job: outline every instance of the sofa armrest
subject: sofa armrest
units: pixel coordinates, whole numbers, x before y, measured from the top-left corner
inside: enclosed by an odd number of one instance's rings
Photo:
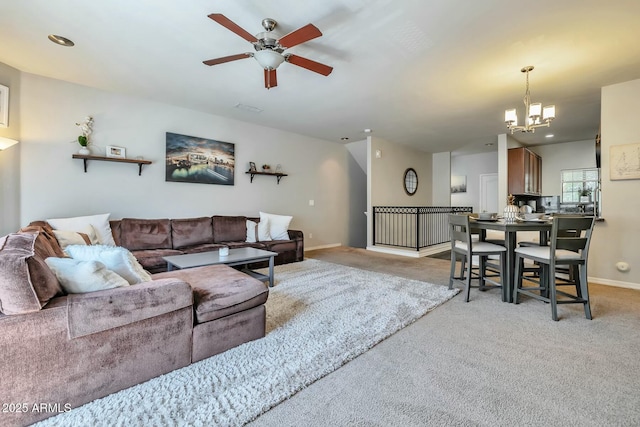
[[[298,230],[293,230],[289,229],[288,232],[290,239],[296,241],[296,261],[302,261],[304,258],[304,236],[302,231]]]
[[[89,293],[69,295],[67,299],[67,311],[68,335],[70,339],[76,338],[107,330],[154,317],[193,305],[192,289],[186,282],[176,279],[159,279],[130,286]]]

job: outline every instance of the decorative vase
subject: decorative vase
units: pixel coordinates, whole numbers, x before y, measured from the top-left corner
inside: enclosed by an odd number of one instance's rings
[[[508,197],[508,205],[504,208],[503,215],[504,220],[508,222],[511,222],[515,221],[519,212],[519,208],[515,205],[515,198],[511,193]]]
[[[87,146],[81,146],[81,147],[78,152],[79,154],[84,155],[90,155],[91,153]]]

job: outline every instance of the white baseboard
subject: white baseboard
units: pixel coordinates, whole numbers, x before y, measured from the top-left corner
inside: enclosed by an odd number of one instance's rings
[[[588,280],[589,283],[611,286],[640,290],[640,284],[636,283],[619,281],[601,278],[589,277]]]
[[[338,247],[342,246],[342,244],[340,243],[333,243],[335,244],[319,245],[321,246],[306,247],[304,248],[304,252],[321,249],[324,249]]]
[[[444,243],[444,244],[432,246],[427,248],[424,248],[419,251],[407,249],[402,249],[393,247],[379,246],[380,245],[372,246],[367,246],[366,249],[374,252],[378,252],[388,254],[397,255],[415,258],[426,257],[426,256],[436,254],[450,249],[450,243]]]

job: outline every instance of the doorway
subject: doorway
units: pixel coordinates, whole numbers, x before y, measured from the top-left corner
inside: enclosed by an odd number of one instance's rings
[[[480,187],[479,208],[478,212],[484,212],[499,213],[498,192],[498,173],[493,173],[491,174],[479,174]]]

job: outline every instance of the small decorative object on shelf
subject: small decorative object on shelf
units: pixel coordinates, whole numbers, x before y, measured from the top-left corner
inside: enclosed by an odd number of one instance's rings
[[[263,171],[266,172],[270,172],[271,170],[271,168],[269,164],[263,164],[262,167]]]
[[[90,138],[91,133],[92,135],[93,119],[91,116],[87,116],[84,121],[76,124],[80,129],[81,135],[77,137],[77,141],[80,145],[79,154],[86,155],[90,155],[91,153],[88,147],[91,143]]]
[[[255,171],[253,172],[257,171],[257,170],[255,162],[249,162],[250,165],[249,170],[250,171]]]
[[[106,157],[115,158],[119,158],[123,159],[126,158],[126,149],[122,147],[108,145],[107,147],[106,145]]]
[[[515,204],[515,197],[509,193],[508,200],[508,205],[504,208],[503,215],[504,221],[511,222],[515,221],[519,212],[519,208]]]
[[[282,165],[281,164],[277,164],[275,171],[275,173],[281,173],[283,172],[282,167]]]

